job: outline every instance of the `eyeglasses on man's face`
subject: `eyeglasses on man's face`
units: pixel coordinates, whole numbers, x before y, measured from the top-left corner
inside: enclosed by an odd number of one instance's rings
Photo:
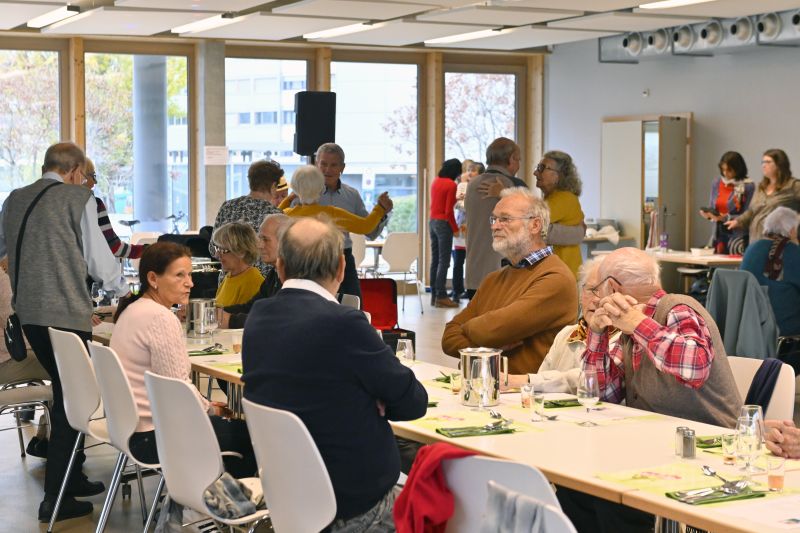
[[[209,251],[212,257],[218,258],[224,255],[232,252],[228,249],[223,248],[212,242],[209,245]]]
[[[535,171],[540,173],[546,170],[550,170],[555,172],[558,173],[558,169],[550,167],[547,167],[544,163],[540,163],[535,167]]]
[[[532,216],[515,217],[507,216],[500,216],[491,215],[489,218],[490,225],[493,225],[497,223],[501,225],[507,225],[510,221],[515,220],[529,220],[537,217]]]
[[[593,287],[585,287],[593,296],[597,297],[601,297],[600,289],[608,280],[612,280],[621,286],[622,285],[614,276],[608,276],[598,283]]]

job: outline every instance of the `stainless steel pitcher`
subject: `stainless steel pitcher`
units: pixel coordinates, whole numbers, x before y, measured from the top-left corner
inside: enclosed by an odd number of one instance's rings
[[[202,337],[211,335],[214,330],[207,325],[208,310],[215,307],[215,299],[199,299],[190,299],[188,303],[186,314],[187,335],[190,337]]]
[[[485,407],[498,405],[499,401],[500,379],[507,380],[508,372],[508,358],[501,355],[502,351],[498,349],[479,347],[481,348],[468,348],[460,350],[462,379],[461,400],[462,405]],[[503,372],[501,375],[501,360],[503,367]]]

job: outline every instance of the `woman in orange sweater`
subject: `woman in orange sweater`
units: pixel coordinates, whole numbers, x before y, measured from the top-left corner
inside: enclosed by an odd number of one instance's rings
[[[461,163],[457,158],[445,161],[432,185],[431,192],[429,225],[430,229],[431,249],[431,305],[437,307],[458,307],[458,303],[448,298],[446,289],[447,273],[449,268],[453,238],[459,231],[455,218],[454,208],[456,201],[457,180],[461,174]]]

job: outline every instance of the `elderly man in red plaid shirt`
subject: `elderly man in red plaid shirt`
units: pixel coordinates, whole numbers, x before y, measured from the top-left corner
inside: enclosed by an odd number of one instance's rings
[[[622,248],[611,253],[600,266],[598,283],[592,292],[600,299],[597,310],[589,324],[591,330],[584,355],[584,368],[596,369],[602,399],[617,403],[625,399],[628,406],[692,420],[733,428],[742,405],[716,324],[706,311],[696,300],[683,295],[667,294],[660,286],[660,270],[657,262],[649,254],[634,248]],[[618,343],[609,349],[607,329],[611,325],[623,332]]]

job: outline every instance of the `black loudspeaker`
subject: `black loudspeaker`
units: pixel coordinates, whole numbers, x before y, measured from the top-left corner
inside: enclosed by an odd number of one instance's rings
[[[329,142],[335,142],[336,94],[332,92],[302,91],[295,94],[296,130],[294,140],[294,153],[309,156],[314,154],[320,145]]]

